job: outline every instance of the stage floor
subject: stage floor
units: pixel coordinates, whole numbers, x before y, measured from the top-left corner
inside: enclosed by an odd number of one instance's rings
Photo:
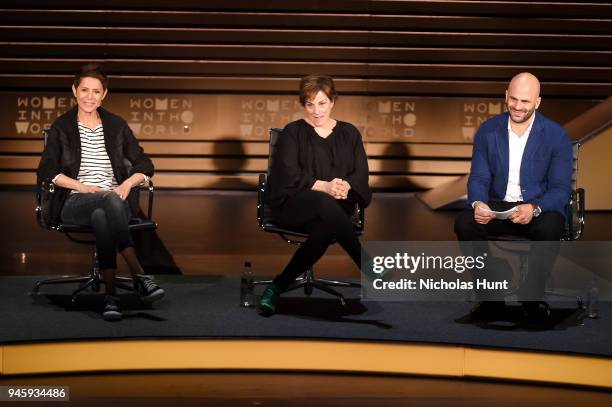
[[[571,303],[553,304],[553,317],[545,325],[533,325],[524,320],[519,305],[509,305],[505,318],[492,322],[472,321],[469,316],[470,303],[411,302],[383,302],[359,301],[359,289],[341,289],[347,299],[347,306],[329,295],[316,292],[310,298],[298,290],[282,295],[277,315],[267,318],[258,315],[254,309],[239,307],[239,278],[231,276],[191,276],[163,275],[155,278],[168,294],[156,304],[142,304],[130,293],[121,294],[125,319],[114,324],[101,321],[102,294],[85,293],[72,305],[69,286],[44,286],[39,295],[30,295],[37,276],[12,276],[0,278],[0,343],[12,343],[105,339],[166,338],[248,338],[315,339],[467,345],[471,346],[603,356],[612,357],[612,303],[600,303],[601,318],[587,319],[584,312]]]
[[[156,191],[153,217],[159,225],[157,232],[136,237],[142,255],[141,260],[147,272],[154,274],[213,275],[235,276],[242,274],[244,261],[250,261],[255,274],[272,276],[280,272],[295,249],[275,235],[260,231],[256,221],[256,194],[252,192],[208,191]],[[0,192],[4,232],[0,238],[0,275],[32,275],[79,274],[87,271],[92,260],[90,246],[73,243],[60,233],[45,230],[38,226],[35,217],[34,190],[5,190]],[[407,241],[430,240],[438,241],[455,240],[453,225],[457,211],[432,211],[410,193],[377,193],[366,213],[366,226],[362,240]],[[317,265],[318,276],[359,277],[358,270],[340,248],[334,245]],[[612,240],[612,212],[593,212],[587,214],[583,240]],[[126,272],[124,264],[119,260],[120,271]]]
[[[68,339],[167,337],[313,337],[368,340],[446,343],[604,355],[612,355],[612,314],[602,308],[602,318],[596,320],[584,319],[583,311],[575,311],[575,304],[562,304],[547,327],[532,327],[522,322],[519,306],[511,307],[507,320],[493,324],[471,323],[467,317],[471,304],[463,303],[360,302],[358,290],[345,290],[347,298],[351,298],[347,307],[325,294],[308,299],[302,292],[284,296],[277,316],[267,319],[257,316],[254,310],[238,307],[239,286],[238,281],[245,261],[250,261],[255,275],[269,278],[280,271],[294,249],[275,235],[261,231],[256,224],[256,195],[248,192],[182,191],[161,191],[156,193],[154,214],[160,229],[144,240],[145,252],[154,254],[143,258],[147,271],[158,274],[157,278],[167,291],[167,298],[153,307],[144,307],[126,294],[126,319],[117,324],[100,323],[101,296],[85,294],[74,307],[69,301],[69,287],[46,287],[38,298],[28,295],[35,281],[45,276],[87,273],[91,260],[91,247],[70,242],[63,234],[42,229],[35,223],[33,191],[1,191],[0,195],[7,231],[2,237],[0,269],[1,301],[0,342],[11,342]],[[366,230],[363,240],[454,240],[452,227],[456,211],[431,211],[411,194],[377,194],[366,214]],[[360,273],[336,244],[317,266],[317,276],[357,279]],[[588,214],[585,240],[604,240],[612,236],[612,213]],[[67,327],[58,332],[57,326]],[[604,309],[612,304],[602,303]]]

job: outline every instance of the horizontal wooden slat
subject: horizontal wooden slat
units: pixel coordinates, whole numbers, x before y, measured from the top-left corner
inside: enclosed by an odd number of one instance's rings
[[[154,180],[156,188],[190,188],[197,189],[201,188],[214,189],[238,189],[255,190],[257,186],[258,174],[244,175],[228,175],[162,172],[155,175]],[[434,175],[372,175],[369,182],[371,187],[375,189],[383,189],[414,190],[429,189],[458,178],[460,176]],[[0,171],[0,185],[9,186],[30,186],[35,184],[36,178],[34,171],[16,171],[12,172]]]
[[[257,159],[197,158],[159,158],[153,158],[156,169],[160,171],[214,171],[247,172],[266,172],[268,162],[267,158]],[[370,173],[384,172],[405,173],[458,174],[464,174],[469,172],[469,161],[420,160],[392,159],[368,159]]]
[[[33,171],[0,171],[0,185],[5,186],[10,186],[25,185],[32,186],[36,184],[36,173]]]
[[[433,46],[469,46],[505,48],[556,49],[572,50],[577,49],[609,50],[612,46],[612,35],[537,34],[499,33],[472,33],[432,31],[426,32],[350,30],[297,30],[275,29],[219,29],[173,28],[124,28],[106,27],[94,29],[88,27],[20,26],[2,25],[0,29],[0,40],[7,41],[36,40],[44,37],[47,41],[57,40],[82,42],[87,41],[141,41],[147,43],[157,42],[160,37],[166,42],[203,43],[265,44],[372,45]]]
[[[185,156],[208,155],[268,156],[268,142],[250,142],[246,141],[236,142],[217,141],[185,142],[170,140],[168,141],[141,141],[140,144],[147,153],[153,156],[160,155],[180,155]],[[472,144],[452,144],[388,143],[365,143],[366,155],[373,157],[408,157],[471,158]],[[15,153],[41,154],[42,150],[42,140],[22,140],[16,139],[8,140],[0,138],[0,154]]]
[[[2,20],[7,24],[38,25],[52,25],[87,24],[93,27],[121,26],[128,27],[146,26],[171,27],[234,27],[267,28],[271,27],[306,28],[324,27],[337,29],[370,27],[375,30],[407,30],[412,31],[431,30],[483,32],[579,33],[592,33],[599,34],[612,32],[611,20],[604,19],[500,17],[494,19],[480,16],[401,15],[306,13],[270,13],[179,11],[152,11],[118,10],[111,12],[105,12],[98,10],[48,10],[42,9],[26,10],[0,9]]]
[[[428,144],[406,143],[366,143],[365,147],[368,157],[428,157],[451,158],[459,158],[470,159],[472,152],[472,144]]]
[[[34,95],[54,91],[67,91],[74,71],[86,61],[103,62],[111,76],[112,94],[124,96],[134,93],[150,95],[210,94],[221,95],[295,95],[297,80],[306,73],[321,72],[334,75],[341,95],[499,98],[511,76],[526,69],[541,78],[544,99],[566,98],[582,104],[612,95],[612,4],[565,1],[381,0],[311,0],[254,2],[250,0],[227,0],[223,2],[141,0],[44,1],[9,1],[0,4],[0,90]],[[152,157],[157,167],[156,184],[162,187],[253,189],[257,173],[267,168],[267,145],[264,128],[279,124],[266,123],[255,137],[246,129],[225,126],[239,116],[223,104],[225,116],[215,111],[204,120],[212,126],[176,131],[143,132],[140,138],[145,149]],[[412,190],[427,189],[455,179],[469,170],[471,145],[466,142],[472,122],[486,119],[466,114],[464,122],[451,115],[461,112],[461,105],[454,106],[450,111],[438,113],[460,120],[439,129],[426,123],[439,120],[421,108],[417,113],[420,133],[399,135],[393,126],[382,129],[393,136],[377,137],[380,123],[356,123],[364,130],[364,140],[388,141],[366,143],[374,188]],[[0,139],[0,181],[15,185],[31,182],[40,156],[41,142],[30,138],[40,132],[31,127],[24,131],[29,109],[13,112],[20,100],[8,96],[6,135],[26,139]],[[574,113],[557,115],[552,111],[550,118],[567,120]],[[429,144],[416,141],[447,142],[453,139],[459,144]],[[196,112],[200,120],[213,111]],[[374,113],[382,108],[375,104],[370,107]],[[31,111],[31,118],[37,120],[38,111]],[[242,136],[251,141],[231,140]]]
[[[153,142],[149,141],[140,143],[148,154],[155,155],[230,155],[253,156],[268,156],[268,142],[225,142],[221,141],[209,142]]]
[[[42,138],[39,140],[32,140],[0,139],[0,154],[15,153],[36,153],[41,154],[43,147],[43,143]]]
[[[248,158],[244,157],[238,158],[211,158],[171,157],[151,157],[157,171],[188,171],[211,172],[230,172],[234,173],[247,172],[267,172],[268,158]],[[384,172],[395,173],[419,173],[442,174],[464,174],[469,172],[469,160],[450,161],[446,160],[429,160],[421,159],[417,160],[405,159],[368,159],[370,173]],[[39,156],[6,156],[0,156],[0,169],[7,170],[32,170],[37,168],[40,160]]]
[[[612,67],[590,67],[568,66],[544,67],[524,64],[520,66],[439,64],[434,65],[428,64],[313,62],[294,62],[276,61],[272,62],[240,61],[178,61],[156,60],[107,60],[93,61],[103,63],[108,71],[119,74],[166,75],[248,75],[271,76],[289,75],[302,76],[312,72],[324,72],[335,77],[386,78],[439,79],[470,80],[503,79],[510,78],[520,71],[530,71],[542,81],[560,81],[571,77],[574,81],[597,82],[612,82]],[[5,73],[18,72],[23,74],[44,72],[54,74],[77,71],[80,66],[86,64],[89,60],[79,59],[75,60],[11,58],[0,58],[0,72]]]
[[[371,175],[369,179],[369,183],[372,188],[379,189],[391,189],[403,191],[430,189],[459,178],[461,176],[433,175]]]
[[[217,92],[252,92],[288,94],[295,94],[295,88],[300,78],[216,77],[136,76],[111,76],[113,89],[125,91],[171,92],[184,91]],[[436,81],[414,80],[366,80],[337,78],[335,82],[342,93],[347,94],[427,96],[432,95],[459,96],[479,96],[488,97],[503,94],[507,87],[507,80],[493,81],[462,81],[440,80]],[[0,74],[0,88],[8,90],[52,89],[65,90],[67,83],[71,83],[72,75]],[[594,98],[604,98],[612,94],[612,83],[560,82],[543,82],[542,87],[547,97]]]
[[[390,12],[409,11],[415,13],[449,14],[462,15],[468,14],[492,16],[501,16],[505,15],[516,16],[572,16],[576,17],[580,16],[603,17],[612,15],[612,5],[605,2],[578,2],[574,0],[564,1],[540,1],[518,0],[495,1],[461,0],[437,1],[428,0],[416,1],[409,0],[405,1],[381,0],[370,3],[376,10]]]
[[[574,65],[578,62],[590,66],[609,66],[612,59],[612,51],[575,51],[553,50],[449,48],[420,48],[336,46],[318,47],[305,45],[299,46],[251,45],[178,44],[107,43],[103,44],[42,42],[0,42],[0,55],[16,58],[27,56],[32,58],[63,57],[97,59],[102,55],[107,59],[136,58],[177,59],[209,59],[229,59],[245,61],[258,60],[272,61],[276,60],[370,62],[398,62],[409,63],[426,61],[431,64],[435,63],[514,64],[518,61],[528,61],[530,65],[555,66]]]
[[[580,16],[607,17],[612,16],[612,8],[609,3],[601,2],[551,1],[530,1],[526,0],[502,1],[450,0],[444,1],[418,0],[327,0],[323,2],[316,0],[287,1],[283,0],[269,0],[265,2],[254,2],[250,0],[228,0],[221,2],[194,0],[175,0],[171,2],[164,0],[89,0],[78,4],[78,9],[139,9],[146,10],[159,9],[182,10],[200,10],[249,11],[254,10],[287,11],[353,12],[366,10],[372,13],[395,12],[463,15],[468,14],[492,16]],[[30,0],[26,2],[17,0],[3,0],[3,6],[13,8],[34,7],[47,8],[50,3],[46,0]],[[51,6],[55,9],[75,9],[75,2],[71,0],[55,0]]]
[[[215,175],[201,174],[167,173],[160,173],[155,176],[155,186],[161,188],[180,188],[239,189],[254,189],[257,185],[257,175],[249,176],[228,176],[224,177]],[[458,178],[454,176],[416,175],[413,176],[407,175],[405,176],[370,176],[370,186],[375,189],[387,189],[412,190],[429,189]],[[0,181],[3,179],[0,173]]]

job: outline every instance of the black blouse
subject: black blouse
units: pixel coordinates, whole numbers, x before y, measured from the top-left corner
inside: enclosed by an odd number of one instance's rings
[[[351,185],[347,200],[351,202],[356,202],[363,208],[367,207],[371,200],[371,193],[368,183],[369,172],[367,158],[359,131],[352,124],[338,121],[331,134],[326,138],[320,137],[311,125],[301,119],[288,124],[280,134],[272,158],[267,191],[267,202],[273,209],[280,208],[288,198],[306,189],[310,189],[317,180],[328,181],[338,178],[345,180]]]

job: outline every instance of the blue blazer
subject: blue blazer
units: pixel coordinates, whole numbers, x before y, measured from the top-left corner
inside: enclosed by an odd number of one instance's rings
[[[539,205],[542,211],[558,211],[565,217],[565,208],[571,193],[572,162],[573,158],[571,145],[568,134],[560,125],[537,112],[523,155],[520,170],[520,179],[523,201]],[[468,206],[475,201],[502,201],[506,194],[509,170],[509,154],[508,113],[506,112],[488,120],[480,126],[474,138],[471,168],[468,184]]]

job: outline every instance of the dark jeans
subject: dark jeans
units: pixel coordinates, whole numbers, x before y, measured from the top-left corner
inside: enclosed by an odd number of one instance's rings
[[[545,284],[551,272],[558,253],[565,226],[565,219],[561,214],[555,211],[542,212],[539,217],[534,217],[528,225],[515,224],[508,220],[500,220],[494,219],[484,225],[476,223],[473,216],[474,210],[466,209],[456,217],[454,230],[460,241],[482,241],[468,246],[462,245],[463,250],[469,254],[490,252],[487,240],[493,240],[500,235],[521,236],[534,241],[545,241],[549,243],[538,243],[530,246],[528,261],[528,273],[521,287],[519,299],[539,300],[544,296]],[[489,205],[492,210],[504,211],[522,202],[490,202]],[[486,293],[477,293],[480,299],[486,299]],[[493,273],[496,270],[487,270]]]
[[[128,202],[121,200],[116,193],[108,191],[89,194],[74,193],[69,196],[62,209],[61,216],[63,222],[92,227],[94,231],[100,269],[117,269],[116,253],[134,245],[133,244],[128,226],[131,215]]]
[[[281,274],[274,279],[275,284],[284,290],[297,278],[321,258],[331,243],[336,240],[349,255],[356,265],[361,269],[361,245],[355,231],[355,227],[351,221],[351,216],[354,210],[354,204],[341,200],[337,200],[325,193],[311,190],[304,190],[287,200],[282,207],[272,211],[275,222],[290,228],[299,228],[310,235],[305,242],[297,249],[292,258]]]

